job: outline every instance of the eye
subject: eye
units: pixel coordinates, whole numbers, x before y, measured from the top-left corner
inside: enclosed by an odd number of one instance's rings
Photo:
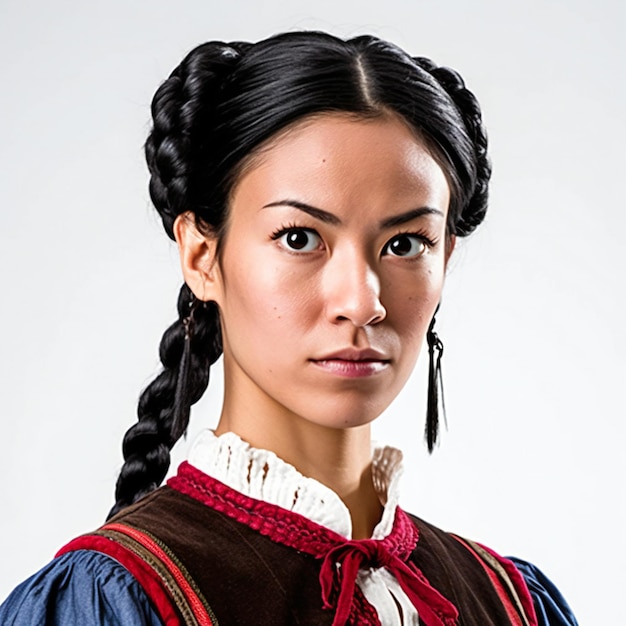
[[[423,237],[413,234],[403,233],[392,238],[385,246],[383,250],[383,254],[389,254],[393,256],[405,258],[414,258],[422,255],[427,251],[428,246]]]
[[[289,228],[275,234],[273,238],[279,241],[288,250],[300,252],[311,252],[319,248],[321,243],[321,238],[316,232],[308,229],[300,228]]]

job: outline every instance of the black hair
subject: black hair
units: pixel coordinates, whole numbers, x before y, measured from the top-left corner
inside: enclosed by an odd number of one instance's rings
[[[374,117],[390,113],[400,116],[428,146],[446,174],[452,191],[447,223],[447,233],[465,237],[483,220],[487,206],[487,192],[491,169],[487,153],[487,142],[479,105],[457,72],[422,57],[411,57],[396,46],[372,36],[361,36],[345,41],[322,32],[295,32],[277,35],[254,44],[241,42],[208,42],[192,50],[157,91],[152,102],[153,127],[144,148],[150,173],[150,194],[168,235],[173,239],[173,223],[181,213],[192,212],[199,228],[222,235],[226,224],[229,196],[242,166],[264,143],[289,125],[308,116],[329,112],[342,112],[362,117]],[[163,370],[143,392],[138,405],[138,422],[127,431],[123,444],[124,463],[118,479],[112,515],[157,487],[163,480],[170,464],[170,450],[186,429],[191,408],[207,388],[210,367],[221,354],[219,313],[215,304],[196,301],[187,285],[182,286],[178,302],[179,319],[166,330],[159,349]],[[437,433],[429,435],[429,449],[433,445]]]

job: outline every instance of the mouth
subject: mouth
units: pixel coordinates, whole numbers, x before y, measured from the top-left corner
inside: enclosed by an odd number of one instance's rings
[[[313,365],[328,373],[348,378],[356,378],[373,376],[384,371],[389,367],[391,360],[382,353],[376,350],[370,348],[363,350],[359,350],[350,348],[309,360]]]

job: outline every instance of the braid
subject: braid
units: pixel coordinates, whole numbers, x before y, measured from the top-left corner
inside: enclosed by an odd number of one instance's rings
[[[173,239],[173,223],[178,215],[189,210],[197,210],[194,200],[195,183],[194,174],[205,169],[207,146],[202,139],[209,134],[212,118],[224,80],[247,45],[243,43],[226,44],[219,42],[210,42],[193,49],[158,89],[152,101],[153,128],[145,144],[146,159],[151,175],[149,186],[151,199],[162,219],[167,234]]]
[[[473,144],[475,157],[476,170],[473,190],[456,218],[452,232],[460,236],[469,235],[483,220],[487,211],[488,197],[488,186],[492,171],[491,164],[487,151],[487,134],[482,119],[481,109],[475,96],[466,86],[461,76],[454,69],[438,66],[429,59],[422,57],[412,59],[423,69],[433,76],[448,94],[456,106],[462,118],[469,137]]]
[[[209,381],[210,366],[218,359],[222,351],[218,312],[216,304],[196,301],[185,283],[180,290],[178,302],[179,319],[166,330],[162,338],[159,351],[163,369],[141,394],[138,406],[138,421],[125,434],[123,442],[123,454],[125,461],[116,484],[116,502],[110,513],[109,517],[158,487],[166,475],[170,462],[170,450],[186,430],[188,424],[191,405],[198,401],[206,389]]]
[[[163,370],[141,395],[138,406],[138,422],[127,431],[123,441],[123,454],[125,461],[116,484],[116,502],[110,513],[110,517],[159,486],[169,469],[171,448],[187,429],[191,406],[200,399],[208,385],[210,368],[222,352],[218,309],[215,304],[196,301],[187,285],[182,285],[178,301],[178,319],[165,331],[160,344],[160,354]],[[173,239],[173,224],[178,215],[189,210],[201,215],[204,222],[219,232],[225,211],[201,214],[197,205],[196,178],[207,166],[207,147],[204,142],[222,85],[234,63],[249,44],[209,42],[193,50],[158,89],[152,103],[153,128],[145,145],[146,158],[151,176],[149,186],[151,199],[161,217],[167,234]]]

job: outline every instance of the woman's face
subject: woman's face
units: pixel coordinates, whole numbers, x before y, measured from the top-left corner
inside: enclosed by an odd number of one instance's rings
[[[441,293],[446,262],[452,246],[445,229],[450,190],[443,171],[424,146],[398,118],[390,116],[367,120],[329,114],[301,122],[282,134],[252,160],[238,180],[231,197],[229,220],[218,263],[214,264],[203,295],[218,302],[222,320],[225,375],[225,411],[248,414],[251,418],[280,415],[338,429],[369,423],[387,407],[405,383],[413,367]]]

